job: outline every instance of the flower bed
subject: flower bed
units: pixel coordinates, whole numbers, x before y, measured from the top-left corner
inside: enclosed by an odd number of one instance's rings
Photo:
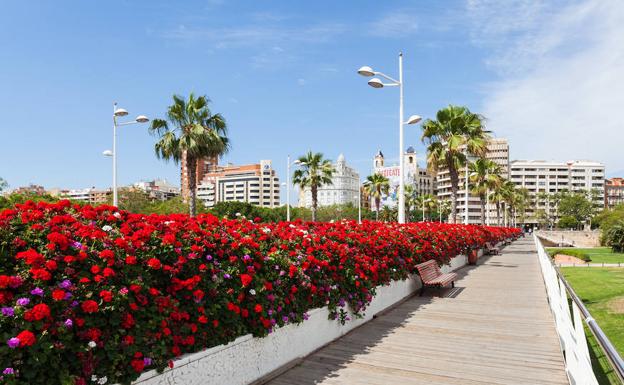
[[[247,220],[227,220],[204,214],[192,219],[185,215],[149,216],[119,212],[112,206],[72,206],[68,201],[54,204],[28,202],[0,213],[0,274],[1,332],[5,342],[0,349],[0,366],[6,383],[43,384],[130,383],[145,369],[163,369],[180,355],[227,343],[245,334],[263,336],[280,326],[304,321],[308,310],[327,306],[331,317],[343,322],[362,313],[374,295],[376,286],[407,278],[415,264],[430,259],[446,264],[451,257],[515,235],[515,229],[430,223],[418,223],[403,225],[373,222],[307,223],[258,223]]]

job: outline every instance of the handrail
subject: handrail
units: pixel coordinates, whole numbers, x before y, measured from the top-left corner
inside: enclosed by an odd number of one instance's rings
[[[569,348],[587,350],[583,329],[571,330],[569,329],[577,329],[577,316],[583,320],[590,330],[612,366],[620,381],[624,383],[624,361],[611,342],[602,330],[587,308],[563,275],[558,267],[546,253],[538,237],[534,233],[534,239],[538,249],[538,254],[540,258],[547,266],[542,265],[542,270],[551,306],[564,351]],[[569,376],[574,378],[574,383],[578,383],[573,372],[581,370],[580,355],[576,352],[569,358],[579,361],[574,363],[566,362],[566,370]],[[573,303],[572,309],[575,321],[572,327],[571,318],[566,294],[572,299]],[[561,305],[566,308],[565,315],[560,314]],[[565,351],[567,362],[569,352]],[[583,354],[588,359],[588,351]],[[572,335],[566,335],[566,329]],[[555,278],[558,284],[551,281]],[[568,364],[575,367],[569,368]]]
[[[616,373],[621,381],[624,382],[624,361],[616,349],[600,327],[589,311],[569,283],[565,278],[557,266],[553,262],[553,265],[559,277],[563,283],[570,298],[576,303],[581,313],[583,319],[592,333],[611,364]]]

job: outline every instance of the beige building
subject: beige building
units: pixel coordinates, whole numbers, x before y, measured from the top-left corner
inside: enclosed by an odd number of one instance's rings
[[[220,202],[236,201],[247,202],[259,206],[272,208],[280,205],[280,183],[276,172],[272,167],[271,160],[261,160],[259,164],[216,166],[210,171],[206,172],[197,189],[197,198],[203,202],[207,207],[211,207]]]
[[[468,195],[468,201],[466,206],[465,191],[465,170],[463,167],[459,172],[459,182],[457,196],[457,219],[458,223],[463,223],[468,214],[468,224],[481,224],[481,204],[478,196]],[[491,160],[498,164],[501,170],[501,175],[507,179],[509,175],[509,145],[507,139],[499,138],[492,138],[488,141],[486,158]],[[449,172],[445,167],[438,170],[436,177],[436,195],[440,201],[451,201],[451,184]],[[496,216],[495,205],[490,204],[486,206],[486,224],[495,224]]]
[[[619,178],[614,178],[606,179],[605,184],[605,191],[604,195],[605,207],[610,208],[610,209],[620,204],[624,204],[624,178],[617,177]]]
[[[602,163],[590,161],[576,160],[566,162],[538,160],[514,160],[510,166],[510,174],[511,180],[517,187],[526,189],[535,203],[535,212],[532,208],[526,211],[526,223],[537,223],[536,210],[544,210],[547,215],[557,221],[558,217],[556,210],[556,206],[550,196],[564,191],[581,192],[589,193],[594,192],[595,206],[604,207],[605,181],[605,167]],[[545,195],[545,199],[537,198]]]

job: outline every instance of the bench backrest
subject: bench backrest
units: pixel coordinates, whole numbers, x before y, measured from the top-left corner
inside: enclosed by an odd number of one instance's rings
[[[430,260],[416,266],[422,281],[427,282],[432,280],[438,277],[442,274],[438,266],[436,261]]]

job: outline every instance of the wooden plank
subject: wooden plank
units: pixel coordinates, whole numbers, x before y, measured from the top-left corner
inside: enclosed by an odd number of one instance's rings
[[[568,384],[562,355],[548,303],[534,245],[529,239],[522,239],[502,250],[501,254],[482,258],[478,266],[465,268],[458,272],[457,289],[452,297],[444,297],[450,289],[428,290],[434,297],[415,297],[305,358],[299,364],[268,382],[272,385],[341,384],[367,385],[376,384],[465,384],[469,385],[498,384],[512,385],[523,384]]]

